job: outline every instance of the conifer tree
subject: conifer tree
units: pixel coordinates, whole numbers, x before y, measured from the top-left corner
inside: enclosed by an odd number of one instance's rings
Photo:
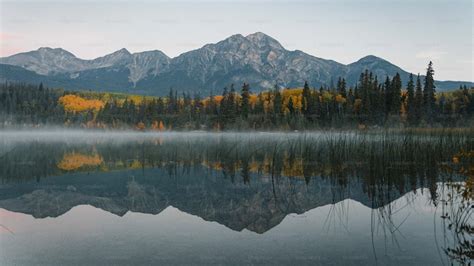
[[[307,81],[305,81],[302,94],[302,110],[304,115],[307,116],[308,114],[308,107],[310,99],[310,89],[308,84]]]
[[[236,113],[237,113],[236,103],[235,94],[235,90],[233,84],[231,84],[231,89],[229,93],[226,93],[226,95],[223,99],[222,101],[223,114],[225,122],[231,123],[231,124],[235,122]]]
[[[249,84],[245,83],[244,83],[242,88],[241,97],[241,114],[242,118],[246,120],[248,117],[248,116],[250,109],[250,88]]]
[[[346,82],[344,78],[339,78],[338,80],[337,87],[337,91],[341,96],[346,97]]]
[[[418,73],[416,84],[415,97],[414,95],[415,100],[414,105],[414,120],[415,124],[418,124],[420,121],[422,116],[423,100],[423,93],[420,76]]]
[[[392,107],[390,108],[392,115],[398,115],[400,114],[401,102],[401,92],[402,84],[400,76],[398,72],[393,78],[391,84]]]
[[[169,114],[174,114],[176,110],[175,94],[174,93],[173,88],[170,88],[167,104],[167,109]]]
[[[387,75],[384,85],[385,111],[386,118],[391,112],[392,103],[393,99],[393,96],[390,79]]]
[[[428,123],[432,123],[436,114],[435,105],[436,104],[435,93],[434,74],[433,63],[430,61],[428,65],[427,72],[425,78],[425,79],[423,94],[424,103],[423,101],[424,112],[424,115]]]
[[[407,103],[407,116],[408,124],[411,125],[415,125],[416,123],[415,104],[415,87],[413,77],[413,76],[410,72],[409,80],[407,86],[407,98],[408,96]]]
[[[290,97],[289,100],[287,107],[289,111],[290,116],[293,117],[295,113],[295,109],[293,99],[293,97]]]
[[[273,116],[281,118],[283,113],[282,102],[282,97],[277,84],[274,86],[273,97]]]

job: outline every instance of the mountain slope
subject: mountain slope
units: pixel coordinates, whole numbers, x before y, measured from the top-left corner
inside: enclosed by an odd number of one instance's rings
[[[11,82],[25,82],[35,84],[43,83],[49,87],[58,88],[63,88],[69,90],[86,90],[103,91],[120,92],[127,91],[126,88],[134,85],[128,81],[128,76],[130,73],[128,69],[112,67],[86,70],[78,73],[63,73],[50,76],[42,75],[33,72],[20,67],[10,65],[0,64],[0,82],[10,81]]]
[[[377,57],[373,55],[369,55],[355,62],[348,65],[347,66],[345,75],[340,75],[345,77],[349,84],[353,85],[357,83],[359,79],[360,74],[367,69],[373,73],[378,77],[379,82],[383,82],[387,76],[392,77],[397,73],[399,73],[401,77],[403,86],[406,86],[407,82],[408,82],[410,73],[391,63],[381,58]],[[473,82],[458,81],[435,81],[436,90],[440,91],[444,91],[458,88],[462,85],[473,86],[474,84]],[[425,76],[421,74],[422,84]],[[416,72],[412,74],[416,77]]]
[[[288,51],[278,41],[263,33],[258,32],[247,36],[237,34],[217,43],[205,45],[201,48],[184,53],[171,59],[159,50],[131,54],[126,48],[92,60],[83,60],[60,48],[41,48],[35,51],[23,53],[0,59],[0,80],[11,80],[36,83],[40,81],[51,87],[59,86],[68,89],[82,89],[103,90],[159,95],[165,95],[171,87],[183,91],[207,93],[212,91],[219,94],[224,87],[234,83],[238,87],[244,82],[250,83],[253,92],[273,87],[276,83],[281,86],[290,87],[301,86],[306,80],[314,87],[335,84],[339,77],[345,77],[348,85],[355,85],[359,78],[360,73],[367,69],[378,76],[379,81],[383,81],[386,76],[393,76],[398,72],[406,85],[409,73],[385,60],[374,56],[368,56],[348,65],[341,64],[337,62],[312,56],[301,51]],[[452,81],[436,81],[438,91],[457,88],[462,84],[472,86],[472,82]]]
[[[18,54],[3,58],[0,59],[0,63],[5,64],[19,66],[23,68],[37,73],[38,74],[45,75],[75,71],[80,71],[86,69],[87,61],[77,58],[71,53],[60,48],[54,48],[42,47],[37,50]]]
[[[308,80],[314,85],[320,85],[328,83],[333,72],[342,72],[345,66],[333,61],[314,57],[299,51],[289,51],[285,49],[274,39],[262,33],[255,33],[245,37],[239,34],[235,35],[215,44],[209,44],[199,49],[185,53],[171,60],[169,70],[161,73],[151,79],[137,84],[138,87],[156,85],[158,89],[166,89],[170,87],[175,87],[186,90],[220,90],[231,83],[240,84],[247,81],[256,89],[270,88],[277,82],[282,85],[289,86],[301,85],[304,80]]]

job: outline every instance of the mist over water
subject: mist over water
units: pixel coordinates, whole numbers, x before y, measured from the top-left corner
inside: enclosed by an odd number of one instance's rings
[[[0,211],[2,264],[33,264],[35,257],[47,256],[55,266],[67,263],[112,264],[120,262],[139,263],[198,264],[220,263],[225,258],[233,258],[237,264],[248,263],[268,264],[271,258],[280,263],[298,261],[301,265],[328,264],[343,265],[357,261],[361,264],[433,265],[450,262],[459,263],[468,260],[473,248],[464,244],[471,235],[466,229],[473,225],[471,202],[464,198],[461,186],[473,179],[467,171],[473,162],[463,154],[474,148],[472,132],[402,132],[366,131],[282,132],[162,132],[106,131],[49,129],[25,131],[0,131]],[[78,254],[84,254],[84,242],[95,248],[94,256],[79,259]],[[202,247],[186,253],[183,247],[190,245]],[[455,217],[460,213],[469,216],[458,221]]]
[[[6,130],[0,131],[0,138],[4,142],[27,142],[31,141],[54,142],[68,141],[75,142],[87,142],[93,140],[107,140],[122,141],[145,140],[150,140],[156,138],[163,138],[167,140],[175,140],[179,141],[186,140],[196,140],[222,138],[229,139],[247,138],[258,139],[267,139],[272,138],[277,140],[298,138],[304,136],[315,138],[323,136],[334,135],[342,135],[349,136],[355,134],[352,132],[323,131],[301,132],[220,132],[196,131],[166,131],[162,132],[144,131],[115,131],[93,130],[89,129],[85,130],[70,129],[52,128],[51,129],[13,130]]]

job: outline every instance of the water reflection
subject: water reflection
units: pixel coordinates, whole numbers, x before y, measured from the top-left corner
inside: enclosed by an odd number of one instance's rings
[[[237,232],[249,231],[265,235],[278,228],[295,213],[302,217],[323,208],[326,212],[319,229],[303,226],[309,230],[336,231],[343,234],[358,214],[350,211],[356,201],[361,206],[362,224],[370,229],[363,254],[372,262],[387,260],[381,254],[393,253],[389,249],[405,250],[409,246],[422,264],[436,258],[436,263],[449,262],[468,263],[473,257],[472,188],[473,178],[473,140],[469,136],[443,135],[438,136],[361,134],[227,134],[211,135],[198,133],[198,135],[178,136],[168,135],[119,138],[101,138],[65,139],[50,141],[44,139],[5,141],[0,150],[0,207],[11,212],[29,214],[36,218],[56,217],[60,219],[77,206],[90,205],[124,218],[128,212],[167,215],[169,207],[220,224]],[[432,232],[423,237],[406,239],[408,235],[418,235],[421,227],[433,228],[433,220],[415,212],[417,208],[435,218],[434,225],[442,234]],[[426,242],[426,249],[414,246],[421,238]],[[286,241],[285,236],[277,236],[278,241]],[[334,264],[342,263],[335,255]],[[292,245],[287,252],[296,252]],[[320,241],[310,237],[305,241]]]

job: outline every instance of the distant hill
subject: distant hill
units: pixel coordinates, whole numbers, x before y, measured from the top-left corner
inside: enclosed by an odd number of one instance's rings
[[[263,33],[258,32],[247,36],[237,34],[215,44],[207,44],[201,48],[184,53],[172,59],[159,50],[134,53],[122,49],[108,55],[91,60],[84,60],[61,48],[41,48],[37,50],[0,58],[0,81],[16,81],[32,83],[42,82],[51,87],[61,87],[74,90],[87,89],[99,91],[111,91],[155,95],[166,95],[171,87],[181,91],[198,91],[202,93],[220,93],[224,87],[232,83],[239,87],[244,81],[250,83],[253,91],[259,91],[273,87],[275,83],[287,87],[301,86],[306,79],[313,87],[335,84],[339,77],[344,77],[349,85],[355,85],[361,72],[367,69],[377,75],[381,82],[388,76],[392,77],[399,72],[405,85],[410,73],[385,60],[372,55],[363,58],[353,63],[346,65],[330,60],[315,57],[298,50],[292,51],[286,50],[278,41]],[[472,81],[436,81],[437,91],[443,91],[457,88],[461,85],[474,86]]]

